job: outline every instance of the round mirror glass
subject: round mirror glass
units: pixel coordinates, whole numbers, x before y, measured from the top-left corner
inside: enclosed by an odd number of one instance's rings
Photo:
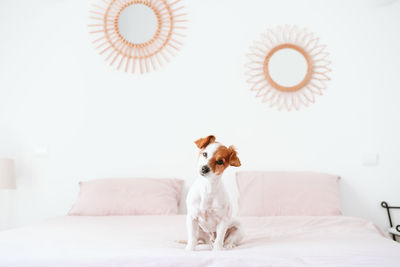
[[[148,6],[144,4],[132,4],[123,9],[119,17],[118,22],[119,31],[122,36],[128,41],[134,44],[138,44],[148,42],[153,38],[156,33],[158,26],[157,16],[152,9]]]
[[[268,71],[270,76],[273,81],[282,86],[289,87],[295,86],[301,83],[307,74],[308,68],[308,64],[306,59],[301,53],[294,49],[288,48],[283,48],[275,52],[271,57],[268,63]]]

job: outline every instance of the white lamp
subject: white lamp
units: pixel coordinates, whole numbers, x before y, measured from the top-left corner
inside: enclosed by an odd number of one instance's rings
[[[16,189],[16,180],[15,173],[14,162],[12,159],[0,158],[0,189]]]

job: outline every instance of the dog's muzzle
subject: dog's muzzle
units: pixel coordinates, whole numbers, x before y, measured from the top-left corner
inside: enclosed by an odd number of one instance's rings
[[[209,172],[210,172],[210,168],[206,165],[202,166],[202,167],[200,171],[200,174],[204,176],[206,174]]]

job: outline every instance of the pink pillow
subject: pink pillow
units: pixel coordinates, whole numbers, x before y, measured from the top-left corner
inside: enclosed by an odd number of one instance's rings
[[[67,215],[79,215],[90,216],[97,215],[101,216],[108,215],[162,215],[177,214],[181,195],[183,180],[175,179],[132,178],[116,178],[112,179],[99,179],[86,182],[80,182],[80,189],[78,201],[73,206]]]
[[[293,172],[243,171],[236,174],[239,193],[239,215],[244,216],[309,216],[311,215],[320,216],[341,215],[338,184],[339,177],[338,176],[321,173],[307,172]]]

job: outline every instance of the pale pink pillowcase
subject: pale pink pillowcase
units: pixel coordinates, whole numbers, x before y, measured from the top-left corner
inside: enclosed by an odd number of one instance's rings
[[[236,174],[239,193],[239,215],[244,216],[324,216],[341,215],[338,184],[339,176],[321,173],[307,172],[280,172],[258,171],[243,171]]]
[[[111,179],[100,179],[84,182],[80,182],[80,189],[78,201],[73,206],[67,215],[101,216],[110,215],[169,215],[178,213],[180,199],[183,180],[175,179],[134,178],[113,178]]]

